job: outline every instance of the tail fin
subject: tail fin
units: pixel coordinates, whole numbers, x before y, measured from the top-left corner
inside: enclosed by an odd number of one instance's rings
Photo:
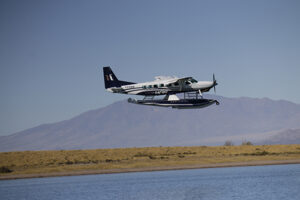
[[[120,86],[125,85],[136,84],[132,82],[121,81],[117,79],[117,78],[109,66],[106,67],[103,67],[103,71],[105,87],[107,90],[107,88],[116,87],[122,87]]]

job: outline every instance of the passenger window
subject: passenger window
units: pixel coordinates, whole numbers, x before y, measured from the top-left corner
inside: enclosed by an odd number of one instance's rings
[[[143,86],[143,89],[146,89],[146,86]]]
[[[160,87],[164,87],[164,84],[160,84]]]
[[[149,85],[148,88],[152,88],[152,85]]]
[[[158,88],[158,86],[156,85],[154,85],[154,88]]]

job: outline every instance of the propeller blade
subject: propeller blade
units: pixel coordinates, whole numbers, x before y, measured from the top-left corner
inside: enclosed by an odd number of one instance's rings
[[[217,82],[215,78],[215,75],[213,73],[213,84],[215,94],[216,92],[216,88],[215,87],[217,84]]]

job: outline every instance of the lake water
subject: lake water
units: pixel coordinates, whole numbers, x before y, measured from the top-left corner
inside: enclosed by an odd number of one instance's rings
[[[67,199],[78,200],[87,200],[91,199],[100,200],[110,200],[114,199],[119,200],[153,200],[157,199],[184,200],[200,199],[209,200],[214,200],[218,199],[223,200],[246,199],[265,200],[300,200],[300,165],[280,165],[266,166],[244,167],[220,168],[187,170],[131,173],[98,175],[92,175],[65,177],[40,178],[30,179],[10,180],[0,181],[0,199],[7,200],[27,200],[63,200]]]

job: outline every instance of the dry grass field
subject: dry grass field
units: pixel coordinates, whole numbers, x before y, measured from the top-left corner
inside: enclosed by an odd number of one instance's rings
[[[49,151],[34,151],[12,152],[6,152],[0,153],[0,176],[27,174],[36,174],[62,172],[76,172],[84,170],[119,169],[124,169],[158,167],[168,167],[207,164],[245,162],[254,161],[291,160],[300,159],[300,145],[266,145],[260,146],[242,145],[240,146],[223,146],[209,147],[205,146],[183,147],[151,147],[139,148],[107,149],[85,150],[71,150]]]

